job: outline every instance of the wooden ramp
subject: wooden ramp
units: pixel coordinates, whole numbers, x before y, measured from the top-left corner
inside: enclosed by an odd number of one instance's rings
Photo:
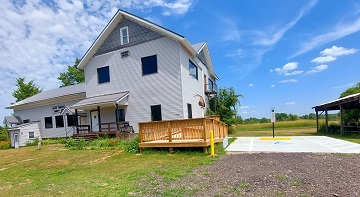
[[[143,148],[169,148],[170,153],[172,152],[172,148],[177,147],[203,147],[206,152],[208,146],[210,146],[210,131],[213,130],[214,132],[215,142],[221,142],[228,134],[228,129],[227,125],[219,120],[219,116],[212,117],[198,118],[192,119],[188,119],[165,121],[157,121],[153,122],[139,123],[139,143],[140,151],[141,153]]]

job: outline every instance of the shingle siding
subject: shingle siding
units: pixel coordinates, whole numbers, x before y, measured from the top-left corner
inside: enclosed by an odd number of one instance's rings
[[[95,56],[118,50],[124,48],[139,44],[156,39],[163,37],[164,36],[160,34],[142,26],[137,23],[127,19],[123,19],[116,27],[110,35],[105,41],[100,48],[96,53]],[[120,29],[127,26],[128,26],[129,36],[129,43],[124,45],[121,45],[120,34]]]

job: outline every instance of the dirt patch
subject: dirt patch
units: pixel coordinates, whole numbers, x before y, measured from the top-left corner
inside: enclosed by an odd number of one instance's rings
[[[358,179],[360,172],[360,154],[326,154],[304,153],[256,153],[254,154],[238,154],[224,155],[215,162],[209,165],[200,167],[188,176],[172,182],[164,182],[160,179],[156,181],[161,181],[156,188],[157,192],[171,189],[184,188],[188,191],[190,190],[197,191],[188,196],[360,196],[360,183]]]

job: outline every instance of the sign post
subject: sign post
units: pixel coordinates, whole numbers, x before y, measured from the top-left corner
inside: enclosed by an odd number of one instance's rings
[[[271,110],[271,118],[273,133],[273,139],[274,137],[274,123],[276,122],[275,107],[272,107]]]

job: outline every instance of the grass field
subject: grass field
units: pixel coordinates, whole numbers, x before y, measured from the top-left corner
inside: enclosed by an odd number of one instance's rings
[[[160,193],[147,193],[150,191],[149,187],[154,188],[159,187],[158,179],[167,182],[173,181],[177,178],[188,175],[196,166],[208,164],[216,160],[219,157],[211,157],[203,153],[202,149],[195,151],[178,151],[171,155],[168,154],[168,150],[160,151],[146,151],[141,155],[132,154],[119,150],[71,150],[65,149],[63,144],[42,145],[44,146],[39,150],[35,147],[24,147],[17,149],[0,150],[0,196],[137,196],[142,195],[175,196],[195,193],[197,191],[189,191],[183,188],[174,189]],[[222,153],[221,149],[218,145],[216,153]]]

